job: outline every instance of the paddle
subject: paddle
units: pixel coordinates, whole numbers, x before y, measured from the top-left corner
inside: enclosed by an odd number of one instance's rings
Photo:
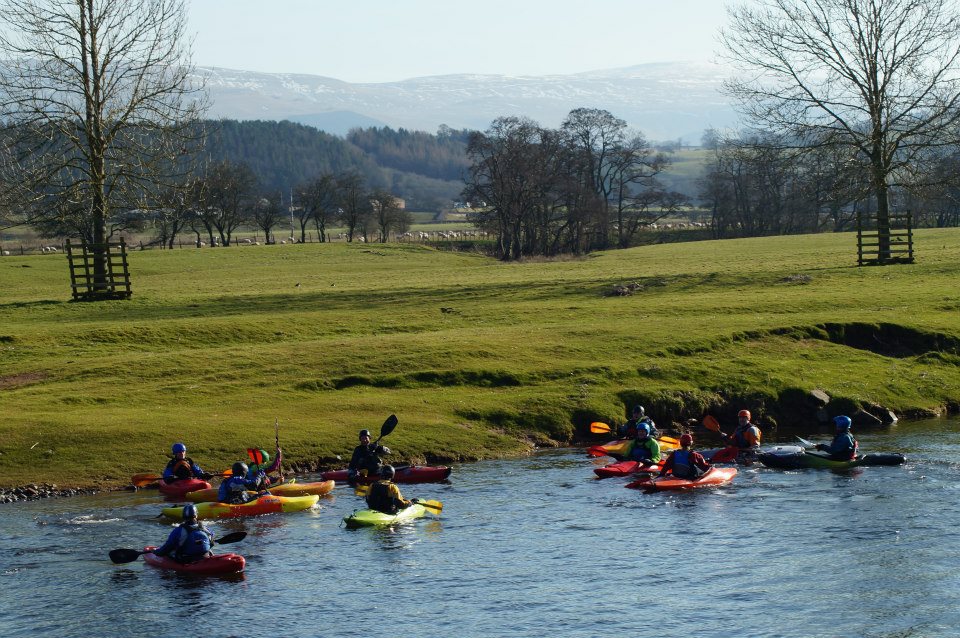
[[[279,421],[278,417],[275,417],[275,442],[277,453],[280,457],[277,468],[277,471],[282,480],[283,475],[282,468],[282,455],[280,451],[279,436]]]
[[[136,474],[131,477],[132,484],[136,487],[143,487],[152,483],[157,482],[163,479],[161,475],[145,473],[139,473],[141,474]],[[213,473],[211,477],[227,477],[232,476],[232,470],[225,470],[224,472],[218,473]]]
[[[816,449],[816,444],[803,438],[796,436],[796,437],[806,449]]]
[[[420,505],[426,508],[434,510],[439,513],[443,508],[441,501],[431,500],[412,499],[412,502]]]
[[[608,424],[601,422],[592,422],[590,425],[590,429],[591,433],[596,433],[596,434],[613,432],[613,428]],[[679,440],[677,438],[668,436],[658,436],[657,440],[674,445],[679,444]]]
[[[728,436],[720,430],[720,426],[718,421],[711,415],[706,415],[703,420],[703,424],[706,429],[713,431],[719,434],[725,438]]]
[[[146,551],[120,548],[109,551],[109,556],[112,562],[116,564],[128,563],[134,561],[142,554],[149,553]],[[217,544],[228,544],[238,542],[244,539],[247,535],[246,531],[241,531],[228,534],[214,541]]]
[[[398,423],[398,419],[395,414],[391,414],[385,421],[382,426],[380,431],[380,435],[377,440],[373,444],[374,446],[378,444],[381,439],[388,435],[394,430]]]

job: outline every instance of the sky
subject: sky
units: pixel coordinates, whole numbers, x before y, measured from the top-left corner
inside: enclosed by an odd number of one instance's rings
[[[567,74],[656,62],[714,62],[718,29],[727,22],[725,8],[732,0],[443,0],[187,0],[189,28],[193,36],[193,62],[198,66],[214,66],[262,72],[313,74],[359,83],[389,82],[424,76],[463,73],[517,75]]]

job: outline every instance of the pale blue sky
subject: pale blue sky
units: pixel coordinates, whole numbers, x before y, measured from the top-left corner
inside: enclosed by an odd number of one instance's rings
[[[564,74],[654,62],[715,60],[717,29],[727,21],[724,8],[731,0],[486,0],[481,2],[450,0],[188,0],[190,29],[194,36],[194,63],[200,66],[216,66],[255,71],[318,74],[351,82],[384,82],[423,76],[459,73],[518,75]]]

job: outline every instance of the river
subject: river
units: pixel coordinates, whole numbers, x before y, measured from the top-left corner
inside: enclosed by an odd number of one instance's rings
[[[0,506],[4,532],[0,538],[0,636],[65,637],[94,635],[136,637],[187,636],[363,636],[482,637],[552,635],[566,637],[629,636],[852,636],[896,638],[960,635],[960,576],[957,569],[960,481],[960,421],[954,419],[902,423],[883,433],[856,432],[863,451],[902,451],[909,457],[906,466],[862,468],[846,472],[742,468],[732,485],[693,493],[650,494],[624,489],[625,479],[594,480],[592,469],[600,464],[579,450],[546,450],[525,458],[456,465],[449,484],[402,486],[405,495],[442,500],[444,513],[392,530],[346,530],[339,521],[361,503],[348,487],[340,486],[313,511],[210,523],[217,535],[245,529],[245,541],[218,549],[237,551],[247,558],[247,571],[240,576],[199,578],[163,572],[138,562],[114,566],[107,557],[109,549],[162,543],[171,527],[156,518],[162,501],[154,491],[122,492]]]

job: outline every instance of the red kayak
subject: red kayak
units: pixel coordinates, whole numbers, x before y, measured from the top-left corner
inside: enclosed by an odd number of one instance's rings
[[[392,482],[406,484],[439,482],[448,478],[451,473],[452,469],[445,466],[403,466],[395,467],[395,475]],[[348,476],[348,469],[323,472],[320,476],[324,480],[333,480],[337,482],[347,482]],[[380,478],[375,476],[365,476],[357,478],[360,484],[371,484]]]
[[[158,488],[161,494],[171,497],[184,497],[186,493],[199,490],[211,488],[211,484],[201,479],[192,478],[178,480],[171,483],[160,481]]]
[[[738,470],[731,467],[711,467],[700,479],[692,480],[675,477],[671,475],[655,478],[644,477],[626,485],[627,488],[651,491],[686,490],[723,485],[732,481]]]
[[[627,460],[614,463],[609,465],[594,469],[595,474],[600,478],[627,476],[637,473],[659,473],[663,463],[662,459],[658,464],[648,465],[641,465],[638,461]]]
[[[149,551],[155,550],[157,546],[150,546],[143,548],[148,552],[142,555],[145,562],[155,567],[180,572],[207,575],[242,573],[245,566],[245,560],[243,556],[233,553],[215,555],[192,563],[181,563],[167,557],[157,556]]]

